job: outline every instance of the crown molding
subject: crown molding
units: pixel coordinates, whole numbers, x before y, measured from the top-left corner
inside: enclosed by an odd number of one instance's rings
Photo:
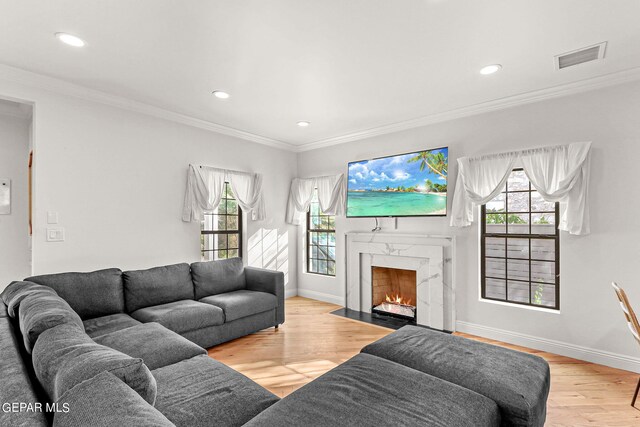
[[[82,86],[62,80],[3,64],[0,64],[0,79],[27,86],[106,105],[139,113],[174,122],[234,137],[287,151],[295,151],[296,147],[292,144],[207,121],[148,104]]]
[[[544,89],[532,91],[460,108],[441,113],[432,114],[405,121],[395,123],[300,145],[294,148],[296,152],[304,152],[387,134],[394,133],[433,124],[471,116],[494,111],[502,110],[532,103],[604,88],[633,81],[640,80],[640,67],[618,72]]]

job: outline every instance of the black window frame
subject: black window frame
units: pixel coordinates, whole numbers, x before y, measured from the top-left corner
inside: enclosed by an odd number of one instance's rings
[[[307,231],[306,236],[307,241],[306,244],[306,272],[310,274],[315,274],[330,277],[336,277],[337,271],[337,264],[335,258],[335,244],[336,240],[335,219],[335,215],[330,215],[322,213],[317,198],[317,189],[314,189],[315,194],[311,203],[318,203],[318,215],[311,215],[312,208],[311,205],[307,211],[306,216],[306,227]],[[312,256],[312,249],[314,245],[312,238],[312,233],[332,233],[334,236],[334,246],[328,245],[329,238],[327,238],[327,245],[320,245],[316,244],[316,249],[320,251],[320,247],[326,247],[327,249],[326,259],[322,259]],[[328,218],[332,217],[334,228],[322,229],[317,229],[311,228],[312,222],[311,217],[314,216],[320,218],[324,217]],[[317,262],[326,261],[327,263],[326,273],[312,270],[312,260],[316,260]],[[329,247],[334,247],[334,259],[332,260],[328,258]],[[333,262],[334,265],[333,274],[329,273],[329,262]],[[327,223],[329,224],[332,222],[327,219]]]
[[[555,310],[560,310],[560,231],[558,227],[560,219],[559,202],[554,204],[554,212],[548,211],[532,211],[532,195],[536,190],[529,180],[529,190],[509,190],[507,180],[503,194],[505,194],[505,207],[504,212],[498,212],[494,214],[505,214],[505,228],[504,233],[486,233],[486,204],[481,206],[481,255],[480,259],[481,265],[481,298],[485,300],[504,302],[503,303]],[[548,285],[552,283],[535,282],[531,280],[532,273],[531,262],[547,262],[551,261],[531,258],[531,243],[533,239],[545,239],[554,240],[555,256],[554,260],[555,266],[555,306],[536,304],[532,302],[531,292],[533,284],[541,284]],[[531,218],[531,214],[555,214],[555,234],[532,234],[533,222]],[[508,259],[528,260],[529,264],[529,281],[508,278]],[[529,214],[529,234],[509,233],[509,213],[514,214]],[[515,239],[527,239],[529,245],[528,258],[509,258],[508,253],[508,238]],[[515,301],[509,300],[509,281],[528,283],[529,287],[529,302]],[[529,193],[529,206],[528,211],[520,212],[509,212],[508,198],[510,193]],[[505,238],[505,257],[499,257],[486,255],[486,238]],[[486,276],[486,262],[486,258],[493,259],[505,259],[505,278]],[[486,296],[486,279],[505,280],[505,299]],[[521,168],[516,168],[509,173],[524,170]]]
[[[242,210],[236,199],[230,186],[229,182],[224,182],[224,191],[219,204],[225,203],[225,214],[215,213],[209,213],[205,212],[203,215],[203,222],[207,215],[214,216],[234,217],[237,216],[238,229],[234,230],[204,230],[202,225],[200,234],[201,238],[201,245],[200,249],[201,255],[201,260],[205,261],[210,261],[210,259],[204,257],[205,253],[209,252],[213,253],[213,260],[219,260],[233,258],[228,256],[228,252],[238,249],[238,258],[243,258],[243,217]],[[204,250],[204,244],[203,237],[211,235],[231,235],[236,233],[238,236],[238,248],[229,248],[228,245],[229,240],[227,236],[227,249],[212,249]],[[229,200],[233,200],[236,201],[237,209],[237,214],[229,214],[227,209]],[[227,252],[226,257],[222,258],[216,258],[216,251],[218,254],[223,250]],[[225,225],[229,222],[225,220]],[[231,197],[227,197],[230,193]]]

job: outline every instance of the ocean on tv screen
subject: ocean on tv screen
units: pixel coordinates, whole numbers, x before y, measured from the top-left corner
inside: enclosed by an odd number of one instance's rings
[[[448,148],[439,148],[392,156],[349,163],[347,210],[347,217],[402,216],[429,216],[446,215],[447,193]]]

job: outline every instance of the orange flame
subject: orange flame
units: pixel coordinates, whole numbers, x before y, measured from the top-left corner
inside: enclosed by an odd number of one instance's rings
[[[386,302],[397,304],[410,305],[411,299],[403,300],[403,298],[398,294],[394,295],[393,293],[390,297],[388,294],[385,294]]]

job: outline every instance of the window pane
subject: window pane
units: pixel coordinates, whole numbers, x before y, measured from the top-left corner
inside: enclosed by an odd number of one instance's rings
[[[556,279],[555,272],[555,262],[531,261],[531,280],[536,282],[555,283]]]
[[[505,280],[499,280],[487,278],[485,281],[485,295],[487,298],[502,299],[502,300],[506,299],[506,284]]]
[[[216,259],[226,259],[227,257],[227,251],[225,250],[219,250],[221,251],[216,251]]]
[[[238,230],[238,216],[227,216],[227,230]]]
[[[518,282],[512,281],[508,281],[507,286],[507,293],[509,301],[529,303],[529,283]]]
[[[226,206],[225,199],[222,199],[216,211],[219,214],[226,214],[227,211]]]
[[[215,249],[227,249],[227,235],[225,234],[219,234],[214,236],[217,238],[215,242],[217,245]]]
[[[322,260],[326,260],[327,258],[327,252],[328,252],[326,247],[320,246],[318,249],[317,254],[318,252],[318,259]]]
[[[316,245],[313,245],[311,248],[311,258],[318,258],[318,249]]]
[[[512,214],[510,213],[507,218],[508,222],[508,234],[529,234],[529,214]]]
[[[328,259],[336,261],[335,260],[335,247],[328,247]]]
[[[486,258],[485,263],[485,274],[487,277],[498,278],[505,278],[506,270],[506,261],[503,259],[498,259]]]
[[[315,232],[312,232],[311,235],[311,240],[313,244],[318,244],[319,240],[319,233]]]
[[[239,244],[238,246],[239,240],[239,235],[237,234],[232,234],[228,235],[228,247],[231,248],[239,248]]]
[[[212,251],[203,251],[202,253],[202,257],[203,261],[211,261],[214,259]]]
[[[334,230],[335,230],[335,216],[331,215],[330,217],[329,215],[329,229]]]
[[[486,214],[486,233],[505,233],[506,229],[506,214]]]
[[[546,260],[555,261],[555,239],[531,239],[531,258],[539,260]]]
[[[531,210],[539,212],[542,211],[552,212],[555,211],[555,203],[545,201],[542,197],[536,190],[531,193]]]
[[[213,240],[214,235],[208,235],[201,235],[202,249],[205,250],[210,250],[214,249],[214,238]]]
[[[529,212],[529,192],[521,192],[519,193],[509,193],[507,198],[508,202],[508,212]]]
[[[532,214],[532,234],[548,234],[552,235],[556,233],[555,214],[553,213],[544,213],[540,214]]]
[[[228,253],[228,257],[230,258],[239,257],[239,254],[237,249],[233,249],[235,250],[229,250]]]
[[[524,171],[513,171],[510,176],[507,182],[507,191],[529,190],[529,181]]]
[[[555,285],[544,284],[532,283],[531,288],[531,303],[538,305],[551,307],[555,307],[556,303],[555,298],[556,298]]]
[[[485,238],[485,256],[496,257],[505,257],[506,255],[505,246],[506,242],[504,238],[491,238],[487,237],[489,238]]]
[[[203,220],[201,223],[201,230],[208,231],[213,230],[213,224],[214,216],[212,215],[206,214],[203,216]]]
[[[217,225],[218,226],[214,229],[217,230],[226,230],[226,216],[220,215],[215,215],[216,219],[215,221]]]
[[[323,233],[318,233],[319,237],[319,244],[322,245],[327,245],[328,243],[328,238],[327,233]]]
[[[335,246],[336,242],[335,241],[336,237],[334,232],[330,232],[332,233],[328,233],[328,245],[333,246]]]
[[[312,259],[311,262],[311,271],[317,273],[318,271],[318,261],[314,259]]]
[[[507,277],[510,279],[526,280],[527,282],[529,279],[529,260],[517,260],[509,259],[507,262]]]
[[[318,261],[318,272],[323,274],[327,274],[327,261],[321,260],[323,261]]]
[[[234,200],[227,200],[227,212],[228,214],[237,215],[238,213],[238,206],[236,201]]]
[[[336,273],[335,266],[335,262],[330,261],[330,262],[327,263],[328,267],[328,272],[327,274],[336,276],[335,275]]]
[[[486,213],[497,212],[505,212],[506,202],[506,193],[501,193],[492,200],[486,204]]]
[[[320,229],[321,227],[321,221],[319,216],[311,216],[311,229]]]
[[[311,215],[316,216],[320,214],[319,208],[319,204],[317,203],[311,203],[310,206]]]
[[[507,238],[507,256],[510,258],[529,258],[529,239]]]

